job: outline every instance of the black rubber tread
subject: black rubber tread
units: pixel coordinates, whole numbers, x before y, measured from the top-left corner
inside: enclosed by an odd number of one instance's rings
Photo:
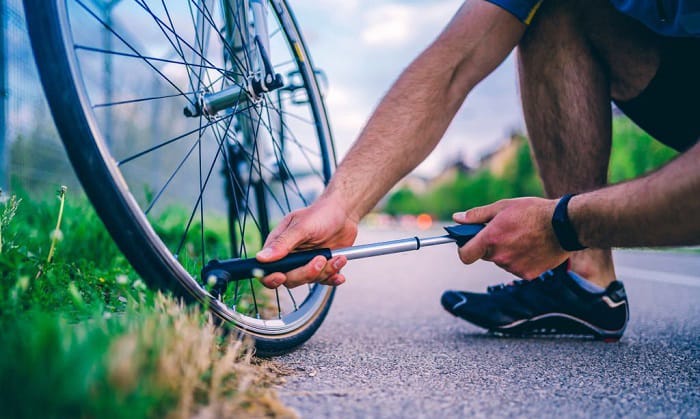
[[[296,334],[287,338],[277,339],[273,341],[260,337],[255,338],[256,355],[267,358],[276,356],[283,355],[300,346],[313,336],[313,335],[323,322],[331,306],[336,290],[337,289],[333,288],[328,298],[321,311],[309,324]]]
[[[77,88],[64,41],[64,29],[60,24],[59,14],[62,10],[58,5],[64,0],[23,0],[29,34],[40,77],[54,121],[75,172],[92,204],[118,247],[150,288],[166,291],[190,303],[198,300],[178,279],[179,272],[170,255],[153,244],[158,239],[151,227],[132,214],[140,209],[129,193],[122,193],[123,185],[119,184],[120,175],[107,152],[100,147],[101,141],[91,127],[95,123],[88,118],[80,104],[84,103]],[[331,289],[324,304],[307,323],[286,337],[270,338],[252,334],[259,354],[269,356],[289,352],[310,338],[322,323],[330,307],[335,291]],[[335,156],[330,130],[326,129],[328,134],[327,143],[322,142],[322,149],[327,152],[331,165],[335,168]],[[280,7],[295,21],[284,1],[276,1],[276,7]],[[319,100],[320,113],[314,116],[326,118],[325,105]],[[298,30],[294,27],[295,32],[306,54],[306,50]],[[233,325],[237,330],[247,333],[238,326]]]

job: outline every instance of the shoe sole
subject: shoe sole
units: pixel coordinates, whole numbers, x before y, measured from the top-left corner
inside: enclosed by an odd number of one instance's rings
[[[493,328],[486,328],[492,332],[509,335],[526,336],[548,336],[555,335],[578,336],[587,336],[606,341],[615,342],[621,338],[626,328],[626,323],[622,328],[615,330],[609,330],[600,328],[589,323],[579,318],[563,313],[548,313],[528,319],[519,320],[510,324]]]

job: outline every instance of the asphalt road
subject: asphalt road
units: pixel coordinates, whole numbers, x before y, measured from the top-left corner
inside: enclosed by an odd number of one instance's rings
[[[486,285],[507,281],[508,275],[484,261],[466,268],[457,260],[453,245],[442,245],[415,252],[354,261],[344,269],[349,281],[339,289],[329,315],[317,334],[296,352],[277,359],[295,372],[279,390],[282,400],[305,417],[395,417],[399,418],[487,416],[568,417],[700,417],[700,253],[675,254],[646,251],[621,251],[616,254],[617,275],[625,284],[630,300],[631,321],[624,337],[618,344],[578,339],[526,338],[498,338],[446,313],[438,303],[444,289],[485,290]],[[414,235],[413,231],[363,230],[359,242],[387,240]],[[417,235],[440,234],[435,230]]]

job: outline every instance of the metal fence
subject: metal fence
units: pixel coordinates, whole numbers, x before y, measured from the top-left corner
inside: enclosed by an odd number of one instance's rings
[[[53,123],[38,76],[25,23],[24,12],[21,0],[0,0],[2,48],[2,63],[0,67],[2,86],[2,113],[0,117],[0,186],[7,190],[10,186],[23,189],[29,192],[42,192],[63,184],[75,187],[79,184],[73,174]]]
[[[22,0],[0,0],[0,32],[1,58],[0,71],[0,187],[6,190],[10,188],[20,188],[25,191],[39,194],[49,192],[61,184],[79,189],[79,183],[73,172],[52,119],[40,82],[27,31]],[[111,55],[105,54],[104,62],[99,64],[103,70],[98,80],[90,80],[94,84],[103,87],[105,102],[111,102],[113,84],[118,83],[123,88],[128,85],[135,90],[154,89],[153,97],[159,95],[157,79],[128,80],[124,77],[114,81],[114,73],[129,74],[124,69],[112,68]],[[158,138],[161,126],[168,123],[165,116],[168,110],[158,109],[154,106],[151,113],[132,118],[129,126],[138,128],[141,134]],[[108,143],[113,135],[126,136],[125,127],[110,123],[109,113],[102,112],[100,117],[108,119],[102,121]],[[111,37],[101,33],[95,33],[95,28],[82,28],[78,26],[74,31],[78,36],[102,39],[103,43],[112,41]],[[108,19],[111,7],[121,0],[91,0],[92,7],[103,10]],[[160,167],[155,164],[148,172],[139,174],[142,178],[156,181],[167,174],[159,173]],[[121,23],[114,21],[113,25],[118,27]],[[105,49],[111,49],[111,45],[105,45]]]

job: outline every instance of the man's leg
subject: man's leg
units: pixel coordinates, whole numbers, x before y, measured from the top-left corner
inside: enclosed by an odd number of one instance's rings
[[[524,113],[530,139],[547,196],[553,197],[595,189],[606,185],[611,142],[611,98],[625,99],[635,97],[653,78],[659,63],[658,38],[635,21],[618,13],[607,0],[562,0],[544,2],[519,47],[519,63],[520,85]],[[571,258],[571,268],[592,282],[604,287],[615,279],[611,250],[589,250],[574,253]]]

